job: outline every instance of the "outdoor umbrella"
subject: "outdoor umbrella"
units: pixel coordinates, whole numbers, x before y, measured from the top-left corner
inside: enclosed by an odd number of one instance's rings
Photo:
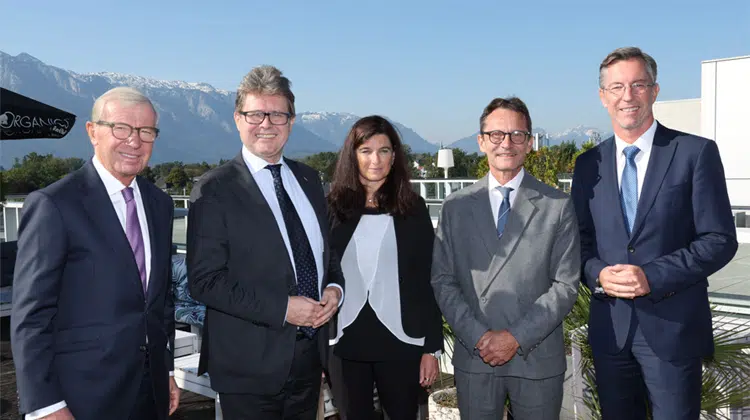
[[[0,140],[14,140],[38,138],[43,139],[54,139],[64,137],[72,128],[76,119],[75,115],[3,88],[0,88]]]

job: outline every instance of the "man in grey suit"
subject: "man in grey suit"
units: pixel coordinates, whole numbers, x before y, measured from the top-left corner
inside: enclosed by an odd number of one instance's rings
[[[502,419],[506,396],[510,398],[510,410],[515,419],[558,419],[562,403],[564,374],[566,367],[562,322],[576,300],[580,274],[580,247],[575,212],[568,195],[539,181],[523,169],[525,158],[532,148],[531,119],[526,105],[518,98],[495,98],[484,110],[480,119],[479,147],[487,156],[490,173],[471,186],[454,193],[444,201],[434,248],[432,275],[432,284],[441,310],[457,337],[453,358],[458,396],[458,406],[463,419]]]

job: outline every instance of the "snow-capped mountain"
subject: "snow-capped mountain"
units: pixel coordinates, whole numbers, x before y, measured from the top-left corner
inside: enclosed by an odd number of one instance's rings
[[[343,112],[304,112],[297,115],[296,124],[301,124],[308,130],[329,141],[340,147],[344,142],[347,135],[352,126],[361,116]],[[386,116],[385,117],[396,127],[402,137],[402,141],[410,146],[413,152],[418,153],[435,153],[438,149],[437,145],[428,142],[411,129],[398,122],[394,121]]]
[[[579,146],[583,143],[597,136],[598,135],[601,140],[605,140],[612,135],[612,132],[605,132],[597,128],[580,125],[557,133],[548,133],[544,128],[536,128],[531,131],[535,134],[539,134],[547,137],[549,141],[549,145],[557,145],[565,141],[573,141]],[[477,141],[478,131],[473,134],[455,141],[445,147],[458,148],[463,150],[468,153],[479,153],[479,149]]]
[[[477,131],[471,135],[460,139],[453,142],[449,144],[445,145],[445,147],[461,149],[467,153],[480,153],[478,144],[477,139],[477,135],[480,133]],[[546,131],[542,128],[534,128],[532,131],[533,133],[546,134]]]
[[[111,88],[126,85],[136,87],[147,95],[154,103],[159,115],[160,136],[152,157],[151,163],[170,161],[197,162],[217,162],[221,159],[232,159],[242,148],[232,117],[235,93],[217,89],[205,83],[191,83],[179,81],[161,81],[144,77],[107,72],[87,74],[81,74],[51,66],[25,53],[13,56],[0,51],[0,86],[75,114],[78,118],[74,127],[65,138],[56,140],[40,139],[17,141],[5,141],[0,144],[0,164],[5,167],[11,166],[15,158],[20,158],[31,152],[43,154],[50,153],[60,157],[91,157],[92,147],[85,131],[85,123],[88,119],[95,99]],[[323,151],[336,151],[338,147],[300,126],[294,129],[285,150],[288,156],[298,157]]]
[[[232,117],[236,93],[215,88],[208,84],[179,81],[163,81],[140,76],[106,72],[82,74],[49,65],[26,53],[13,56],[0,51],[0,86],[77,115],[75,126],[64,139],[39,139],[19,141],[3,141],[0,145],[0,165],[10,168],[15,158],[20,158],[29,153],[52,154],[59,157],[78,157],[87,158],[92,155],[92,147],[85,132],[85,123],[88,119],[95,99],[108,90],[117,86],[130,86],[138,88],[152,100],[159,114],[160,135],[151,160],[153,164],[168,161],[199,162],[217,162],[221,159],[231,159],[240,151],[241,145]],[[286,156],[299,157],[325,151],[337,151],[350,127],[358,117],[347,113],[308,113],[299,115],[285,150]],[[401,124],[395,123],[408,143],[417,151],[436,151],[435,147]]]

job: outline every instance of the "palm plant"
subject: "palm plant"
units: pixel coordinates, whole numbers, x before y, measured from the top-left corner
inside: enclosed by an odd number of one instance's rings
[[[455,339],[455,335],[447,321],[443,318],[442,328],[444,340],[446,348],[445,347],[446,353],[451,355],[453,354]],[[440,370],[445,371],[447,367],[446,364],[451,362],[445,357],[440,359]],[[446,386],[443,375],[439,375],[440,388],[444,388]]]
[[[721,315],[712,308],[714,315],[714,339],[715,351],[712,357],[704,360],[703,366],[701,408],[703,418],[714,419],[729,419],[725,413],[732,407],[750,406],[750,331],[750,321]],[[582,286],[574,307],[564,322],[566,342],[580,351],[580,365],[582,387],[588,392],[583,393],[583,403],[592,419],[601,419],[601,412],[595,386],[592,354],[588,342],[587,325],[589,317],[589,304],[592,294],[588,287]]]

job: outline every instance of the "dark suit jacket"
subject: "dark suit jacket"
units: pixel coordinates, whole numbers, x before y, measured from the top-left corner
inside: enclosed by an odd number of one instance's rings
[[[398,253],[399,288],[402,323],[405,333],[411,337],[425,337],[425,341],[423,353],[433,353],[443,348],[442,316],[438,307],[430,284],[433,246],[435,235],[430,216],[424,201],[421,197],[414,214],[393,216]],[[342,257],[361,218],[361,213],[343,222],[334,222],[331,235],[331,244],[337,255]],[[376,344],[369,342],[361,342],[361,346],[372,346]]]
[[[147,347],[150,354],[150,372],[154,386],[156,404],[163,418],[167,417],[169,399],[168,388],[168,372],[173,367],[174,319],[174,309],[170,288],[171,270],[170,259],[173,205],[171,198],[145,179],[138,178],[149,229],[151,249],[151,267],[148,290],[145,297],[134,256],[102,181],[90,160],[80,169],[48,187],[31,193],[26,199],[19,231],[18,252],[13,291],[13,309],[11,321],[11,339],[22,413],[28,413],[65,400],[75,419],[127,419],[132,409],[142,380]]]
[[[236,158],[205,174],[193,189],[188,220],[187,243],[188,282],[191,296],[206,305],[206,312],[199,370],[209,372],[212,388],[218,392],[235,393],[276,394],[281,390],[289,375],[295,347],[296,327],[285,322],[288,298],[296,293],[296,281],[293,266],[274,216],[240,153]],[[317,172],[293,160],[285,159],[315,210],[324,240],[324,276],[321,290],[331,283],[344,284],[338,261],[328,249],[328,225],[325,198]],[[329,329],[326,324],[316,334],[322,359],[326,357]]]
[[[716,143],[707,139],[675,131],[658,124],[644,183],[638,204],[632,235],[628,237],[620,203],[616,164],[614,137],[578,157],[573,178],[572,191],[580,228],[584,282],[593,290],[600,271],[606,266],[622,263],[640,266],[647,277],[651,291],[648,295],[631,301],[595,294],[591,301],[589,340],[595,350],[615,353],[623,347],[632,316],[637,316],[648,344],[659,357],[666,360],[709,355],[713,353],[712,324],[707,294],[707,277],[724,266],[733,258],[738,246],[722,164]]]

